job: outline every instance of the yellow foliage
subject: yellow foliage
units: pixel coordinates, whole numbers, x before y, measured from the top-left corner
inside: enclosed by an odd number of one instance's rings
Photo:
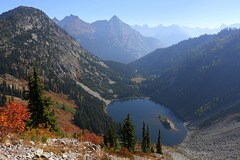
[[[21,135],[21,139],[22,138],[26,140],[36,141],[40,141],[45,142],[48,138],[52,138],[57,136],[57,134],[52,130],[51,125],[45,124],[39,124],[39,127],[37,128],[31,128],[27,127],[27,130]]]

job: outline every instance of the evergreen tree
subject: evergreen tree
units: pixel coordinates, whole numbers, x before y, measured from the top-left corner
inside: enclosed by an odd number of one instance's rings
[[[33,75],[30,75],[28,85],[29,91],[27,91],[26,100],[28,100],[28,107],[31,114],[30,117],[30,126],[34,128],[36,128],[40,125],[38,124],[47,124],[51,125],[52,129],[56,131],[58,131],[57,122],[57,118],[55,115],[54,110],[50,110],[50,105],[52,104],[51,99],[50,97],[45,97],[43,96],[44,92],[44,88],[39,78],[39,74],[35,65],[34,64],[33,71]]]
[[[154,149],[155,148],[151,147],[151,153],[155,153]]]
[[[162,154],[163,154],[162,151],[161,138],[160,128],[159,130],[158,141],[156,146],[157,150],[157,153]]]
[[[132,121],[130,117],[130,114],[128,114],[126,118],[125,118],[123,122],[123,126],[121,134],[122,134],[122,138],[123,146],[129,150],[130,152],[134,152],[136,143],[135,134],[134,126],[132,125]]]
[[[4,89],[3,93],[2,98],[1,104],[2,102],[2,106],[5,106],[7,101],[6,93]]]
[[[2,85],[3,89],[3,94],[5,92],[6,95],[7,91],[7,85],[5,80],[4,80]]]
[[[26,90],[25,91],[25,86],[23,86],[22,96],[23,100],[25,98],[25,94]]]
[[[146,147],[147,143],[146,135],[145,128],[145,122],[143,121],[142,135],[142,145],[141,143],[142,152],[146,153],[147,151]]]
[[[12,95],[12,90],[10,86],[11,85],[7,85],[7,90],[6,94],[8,95]]]
[[[15,88],[14,84],[12,84],[11,93],[11,95],[14,95],[15,93]]]
[[[2,107],[2,96],[0,92],[0,107]]]
[[[146,149],[147,147],[147,152],[150,152],[151,146],[151,141],[149,128],[149,124],[147,124],[147,130],[146,137],[147,145]]]
[[[108,142],[110,145],[110,147],[116,147],[117,143],[117,136],[115,128],[112,126],[111,126],[104,135],[103,137],[104,139],[104,143],[107,147]]]

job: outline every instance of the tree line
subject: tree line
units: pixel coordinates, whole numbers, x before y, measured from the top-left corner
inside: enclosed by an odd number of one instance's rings
[[[135,147],[137,143],[134,126],[133,127],[132,121],[130,117],[130,114],[127,114],[127,116],[123,121],[118,132],[120,133],[117,133],[117,130],[114,126],[110,127],[104,135],[103,137],[104,139],[104,145],[109,148],[113,148],[116,150],[121,148],[122,147],[126,148],[129,151],[133,153],[134,151],[135,153]],[[145,123],[143,120],[142,137],[141,146],[142,152],[147,153],[151,153],[149,152],[155,153],[154,149],[155,148],[151,147],[151,140],[150,135],[149,124],[147,124],[147,132],[145,129]],[[156,153],[163,154],[162,150],[161,139],[161,133],[159,128],[158,140],[156,146]]]
[[[105,104],[98,99],[88,94],[86,91],[76,84],[76,82],[69,77],[65,77],[61,79],[53,72],[50,70],[46,70],[44,76],[48,77],[48,80],[40,81],[45,85],[42,85],[43,90],[56,92],[61,94],[62,93],[68,95],[69,99],[74,100],[78,107],[74,116],[74,122],[78,127],[82,129],[86,129],[92,132],[99,134],[103,134],[111,125],[115,125],[111,117],[104,112],[104,108]],[[7,96],[5,95],[18,97],[23,99],[26,95],[25,91],[25,87],[21,90],[14,85],[14,84],[8,86],[5,80],[2,85],[0,83],[0,107],[7,103]],[[37,66],[35,67],[36,72],[38,72]],[[39,75],[41,73],[38,73],[38,77]]]
[[[12,96],[13,96],[21,98],[25,97],[25,87],[23,87],[23,89],[18,88],[15,84],[9,85],[11,84],[7,84],[5,80],[4,80],[2,84],[0,84],[0,107],[4,106],[5,105],[7,101],[7,96],[5,95]]]

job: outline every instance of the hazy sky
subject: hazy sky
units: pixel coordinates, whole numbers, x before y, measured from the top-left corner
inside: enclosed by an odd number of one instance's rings
[[[151,26],[156,26],[160,24],[167,25],[177,24],[183,26],[183,25],[193,27],[207,27],[211,28],[218,27],[222,24],[227,24],[240,23],[240,0],[0,0],[0,13],[8,11],[21,5],[34,7],[43,11],[51,18],[56,17],[61,20],[66,16],[71,14],[79,16],[83,20],[87,22],[93,22],[97,20],[109,20],[113,15],[117,15],[121,20],[131,25],[136,24],[142,25],[147,24]]]

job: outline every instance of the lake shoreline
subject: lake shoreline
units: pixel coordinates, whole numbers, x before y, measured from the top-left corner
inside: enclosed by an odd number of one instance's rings
[[[150,97],[130,97],[128,98],[122,98],[118,99],[106,100],[107,102],[105,108],[104,106],[104,111],[107,115],[107,109],[109,105],[113,102],[118,101],[122,101],[126,100],[127,102],[127,100],[138,99],[145,99],[150,100]]]
[[[130,113],[131,117],[132,120],[136,130],[136,135],[139,141],[141,141],[142,135],[142,125],[143,121],[147,124],[149,124],[151,137],[153,143],[155,143],[157,139],[158,134],[158,130],[160,129],[163,137],[163,144],[168,146],[172,146],[176,145],[181,144],[185,137],[188,131],[184,125],[184,122],[180,119],[172,112],[170,108],[164,106],[156,103],[148,98],[147,100],[145,97],[138,98],[140,97],[136,97],[132,98],[126,98],[119,100],[114,100],[114,103],[110,103],[110,104],[106,110],[107,113],[112,117],[115,122],[122,122],[127,114]],[[174,125],[175,126],[170,129],[166,129],[159,119],[159,115],[164,116],[171,121]]]

